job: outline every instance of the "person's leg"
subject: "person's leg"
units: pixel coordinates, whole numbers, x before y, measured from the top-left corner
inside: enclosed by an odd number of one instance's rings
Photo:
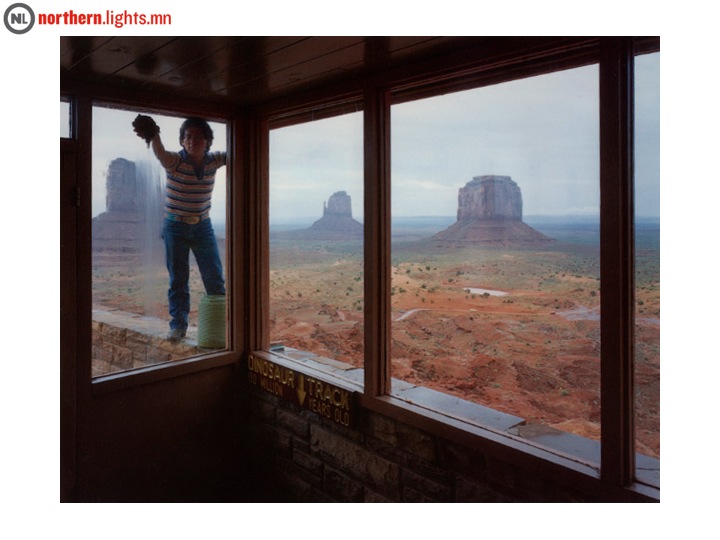
[[[225,283],[223,275],[223,270],[216,239],[211,223],[210,219],[206,219],[195,227],[192,247],[201,275],[207,295],[226,295]]]
[[[186,236],[187,225],[166,219],[163,233],[166,249],[166,262],[170,280],[168,292],[169,312],[171,317],[170,329],[180,331],[179,337],[184,337],[188,324],[188,316],[190,308],[189,275],[189,246]]]

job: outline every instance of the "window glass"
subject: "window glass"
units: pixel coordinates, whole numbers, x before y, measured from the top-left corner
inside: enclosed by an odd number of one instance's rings
[[[659,53],[635,57],[635,241],[636,265],[635,284],[636,288],[635,373],[636,448],[639,453],[658,458],[660,454],[660,194],[660,146]]]
[[[71,126],[70,105],[69,101],[63,100],[61,98],[60,105],[60,138],[70,138],[72,134],[71,130]]]
[[[598,69],[590,66],[392,106],[392,394],[401,397],[414,387],[434,389],[508,414],[505,420],[521,436],[542,439],[541,435],[570,434],[598,440],[600,436],[600,330]]]
[[[206,161],[200,179],[187,162],[174,171],[173,187],[150,146],[135,134],[132,125],[138,112],[95,106],[93,111],[92,192],[92,254],[93,376],[101,375],[189,357],[224,348],[226,342],[225,269],[226,168],[217,161]],[[182,148],[178,135],[184,118],[152,114],[165,149],[177,155]],[[219,152],[215,158],[223,163],[226,146],[225,125],[210,122],[214,137],[209,152]],[[166,244],[175,257],[172,272],[166,262]],[[212,205],[209,213],[204,210],[210,192]],[[209,172],[218,166],[213,183]],[[183,222],[196,219],[197,223]]]
[[[289,356],[310,353],[319,360],[330,359],[361,367],[363,363],[364,278],[363,273],[363,156],[362,113],[354,113],[293,126],[275,129],[270,132],[270,336],[272,350]]]

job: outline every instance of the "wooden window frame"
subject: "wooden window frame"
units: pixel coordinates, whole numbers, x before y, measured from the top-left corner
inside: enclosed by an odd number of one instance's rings
[[[76,216],[75,235],[78,248],[76,256],[77,263],[75,304],[77,312],[76,321],[76,354],[79,359],[76,369],[78,400],[84,402],[96,396],[219,367],[238,363],[246,340],[245,321],[236,306],[244,306],[247,290],[241,277],[245,272],[245,247],[241,242],[239,248],[229,239],[242,237],[246,229],[246,221],[237,218],[246,214],[248,196],[245,192],[248,183],[242,181],[246,170],[234,164],[246,161],[241,139],[244,128],[242,118],[226,110],[214,108],[200,109],[184,102],[170,103],[140,103],[113,95],[99,98],[80,89],[70,87],[61,93],[61,99],[71,102],[72,139],[60,139],[66,149],[70,143],[77,157],[77,173],[74,185],[65,188],[72,198]],[[92,321],[91,258],[92,218],[91,214],[92,178],[93,111],[96,106],[114,107],[146,114],[198,116],[225,123],[227,127],[228,154],[226,227],[228,232],[226,274],[228,285],[227,303],[231,315],[228,327],[227,346],[224,350],[153,365],[93,377],[91,365]]]

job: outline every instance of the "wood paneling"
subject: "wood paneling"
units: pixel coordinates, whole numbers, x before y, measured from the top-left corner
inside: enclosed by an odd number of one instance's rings
[[[468,42],[467,38],[417,37],[196,37],[74,37],[61,37],[60,73],[65,81],[124,88],[129,91],[140,91],[202,101],[247,106],[333,82],[355,77],[380,69],[387,69],[412,59]]]

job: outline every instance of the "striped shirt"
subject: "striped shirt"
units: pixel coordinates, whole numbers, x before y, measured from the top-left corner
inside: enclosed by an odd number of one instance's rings
[[[202,171],[197,172],[184,149],[177,153],[173,153],[173,161],[166,169],[166,186],[165,209],[168,214],[179,216],[206,216],[210,209],[212,192],[214,187],[216,171],[221,167],[226,165],[227,156],[225,152],[206,152]]]

